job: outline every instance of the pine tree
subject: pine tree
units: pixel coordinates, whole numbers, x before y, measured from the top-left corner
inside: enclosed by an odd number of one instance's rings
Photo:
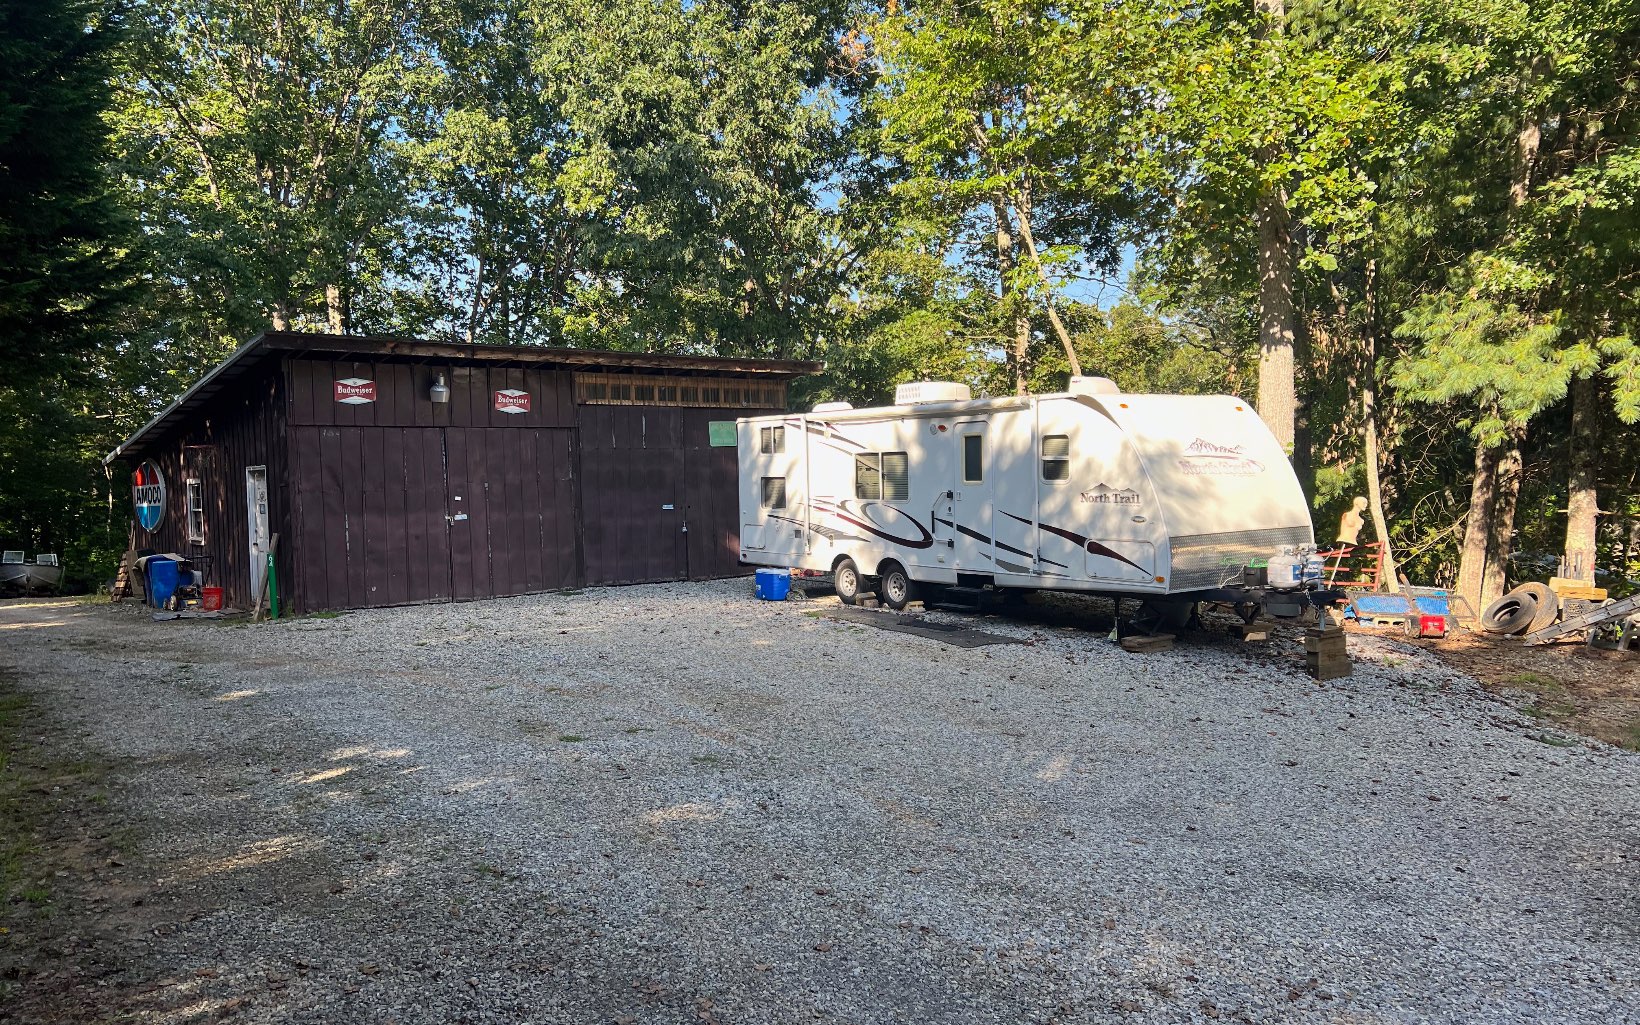
[[[107,174],[108,132],[102,116],[111,99],[110,62],[119,34],[121,7],[85,0],[32,0],[0,7],[0,361],[14,382],[63,365],[63,360],[92,346],[117,306],[130,272],[125,265],[126,221],[112,195]]]

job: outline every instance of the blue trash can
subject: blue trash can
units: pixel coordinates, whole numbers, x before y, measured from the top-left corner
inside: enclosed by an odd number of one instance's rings
[[[789,570],[779,569],[758,569],[755,574],[757,598],[767,601],[784,601],[789,594],[791,583]]]
[[[149,558],[146,569],[148,603],[155,608],[163,608],[178,588],[180,582],[178,563],[168,558],[157,556]]]

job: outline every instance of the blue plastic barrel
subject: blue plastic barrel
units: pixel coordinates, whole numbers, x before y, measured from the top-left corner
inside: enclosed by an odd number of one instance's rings
[[[149,604],[160,609],[167,603],[179,586],[179,571],[177,562],[163,557],[156,556],[150,558],[147,563],[147,591]]]
[[[757,598],[767,601],[784,601],[789,594],[791,583],[790,571],[782,569],[758,569],[755,574]]]

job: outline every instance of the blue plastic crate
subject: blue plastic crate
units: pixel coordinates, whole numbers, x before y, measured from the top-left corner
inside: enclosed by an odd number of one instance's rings
[[[784,601],[788,596],[791,585],[791,578],[788,570],[780,569],[758,569],[755,575],[757,597],[762,600],[771,601]]]

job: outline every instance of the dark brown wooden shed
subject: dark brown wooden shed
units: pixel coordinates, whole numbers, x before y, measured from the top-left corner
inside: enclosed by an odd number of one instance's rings
[[[788,381],[820,369],[817,363],[532,347],[460,345],[401,339],[269,332],[244,345],[106,457],[129,465],[133,474],[133,548],[179,553],[202,562],[230,605],[248,609],[261,585],[267,543],[277,533],[276,570],[282,606],[297,612],[503,596],[586,585],[720,577],[745,572],[738,562],[735,418],[785,410]]]

